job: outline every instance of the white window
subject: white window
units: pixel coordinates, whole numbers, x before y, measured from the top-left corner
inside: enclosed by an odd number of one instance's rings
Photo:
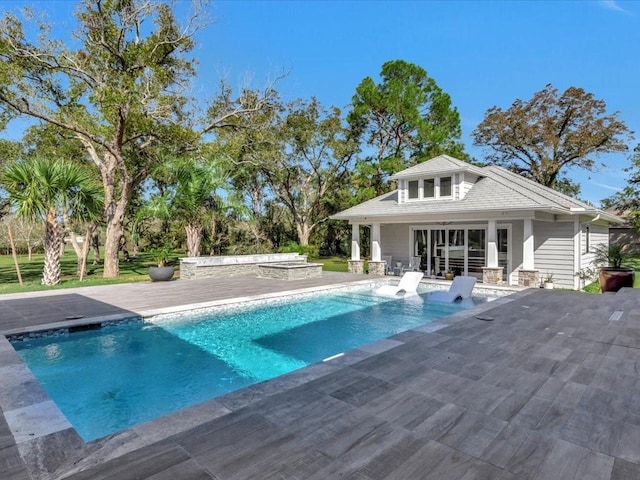
[[[440,187],[439,196],[442,197],[450,197],[452,194],[452,178],[450,177],[441,177],[440,180]]]
[[[408,181],[408,198],[411,199],[418,199],[419,197],[419,181],[417,180],[410,180],[412,181]]]
[[[432,179],[425,179],[424,182],[424,198],[434,198],[435,196],[435,179],[431,178]]]

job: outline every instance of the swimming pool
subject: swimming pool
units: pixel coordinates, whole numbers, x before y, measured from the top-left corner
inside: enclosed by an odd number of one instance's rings
[[[369,287],[274,301],[267,305],[234,306],[223,309],[196,311],[130,322],[124,325],[62,335],[51,338],[37,338],[14,342],[14,347],[83,439],[89,441],[270,378],[275,377],[348,350],[452,314],[465,308],[459,305],[446,305],[427,302],[428,292],[406,300],[377,297]]]

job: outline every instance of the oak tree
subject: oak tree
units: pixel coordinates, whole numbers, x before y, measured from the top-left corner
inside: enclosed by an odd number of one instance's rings
[[[191,100],[187,95],[189,82],[195,75],[194,59],[187,57],[194,45],[194,34],[205,25],[202,20],[206,0],[196,1],[194,10],[184,22],[179,22],[169,3],[153,0],[82,0],[76,13],[77,25],[73,40],[64,41],[52,37],[50,26],[44,22],[38,24],[40,34],[35,41],[26,37],[21,20],[16,14],[7,11],[0,21],[0,121],[5,123],[15,116],[21,116],[52,124],[74,136],[82,143],[88,157],[99,171],[104,191],[104,221],[106,226],[104,268],[104,277],[115,277],[119,274],[118,255],[127,205],[163,153],[180,153],[191,148],[198,138],[233,123],[234,118],[261,110],[268,96],[246,91],[237,99],[232,98],[232,90],[227,87],[214,96],[204,117],[196,120]]]
[[[347,169],[357,150],[356,144],[349,139],[348,130],[343,124],[340,110],[335,107],[326,109],[313,97],[309,102],[296,101],[289,104],[279,129],[280,153],[269,163],[264,163],[261,169],[271,190],[280,204],[289,212],[300,245],[307,246],[313,229],[321,222],[326,220],[328,213],[325,208],[325,200],[338,188],[349,173]]]
[[[602,154],[627,151],[626,145],[631,133],[623,121],[618,118],[618,112],[606,113],[606,103],[581,88],[571,87],[561,93],[549,83],[529,100],[517,99],[506,111],[496,105],[487,111],[483,120],[473,132],[474,144],[490,149],[487,159],[489,163],[505,167],[539,183],[571,195],[579,194],[579,186],[565,176],[568,168],[580,168],[590,171],[596,167],[595,159]]]

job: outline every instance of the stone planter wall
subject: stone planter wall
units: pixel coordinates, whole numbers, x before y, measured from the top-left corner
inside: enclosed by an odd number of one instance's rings
[[[258,276],[265,278],[274,278],[288,280],[299,280],[309,278],[320,277],[322,274],[322,264],[308,263],[284,264],[272,263],[274,264],[262,264],[258,265]]]
[[[360,274],[364,274],[364,260],[348,260],[348,272],[351,273]]]
[[[269,263],[306,263],[308,256],[295,253],[281,253],[276,254],[237,255],[233,256],[191,257],[180,258],[180,279],[191,279],[217,277],[228,277],[248,275],[259,275],[259,265]]]
[[[385,276],[386,272],[386,261],[369,261],[369,273],[370,275],[379,276]]]
[[[527,287],[538,288],[541,282],[539,270],[518,270],[518,286]]]
[[[486,284],[499,285],[503,285],[503,267],[482,267],[483,274],[482,278],[482,282]]]

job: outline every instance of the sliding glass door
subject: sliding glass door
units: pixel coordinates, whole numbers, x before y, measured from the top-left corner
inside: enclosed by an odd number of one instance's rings
[[[412,253],[415,265],[419,264],[419,268],[427,275],[443,276],[448,270],[457,275],[469,275],[482,279],[482,267],[486,266],[487,236],[486,228],[478,226],[458,226],[454,228],[413,228],[412,243]],[[507,253],[508,243],[507,229],[498,229],[499,259],[507,272]]]
[[[486,266],[486,229],[468,229],[468,248],[467,252],[468,256],[467,275],[476,277],[481,279],[483,274],[482,267]]]

